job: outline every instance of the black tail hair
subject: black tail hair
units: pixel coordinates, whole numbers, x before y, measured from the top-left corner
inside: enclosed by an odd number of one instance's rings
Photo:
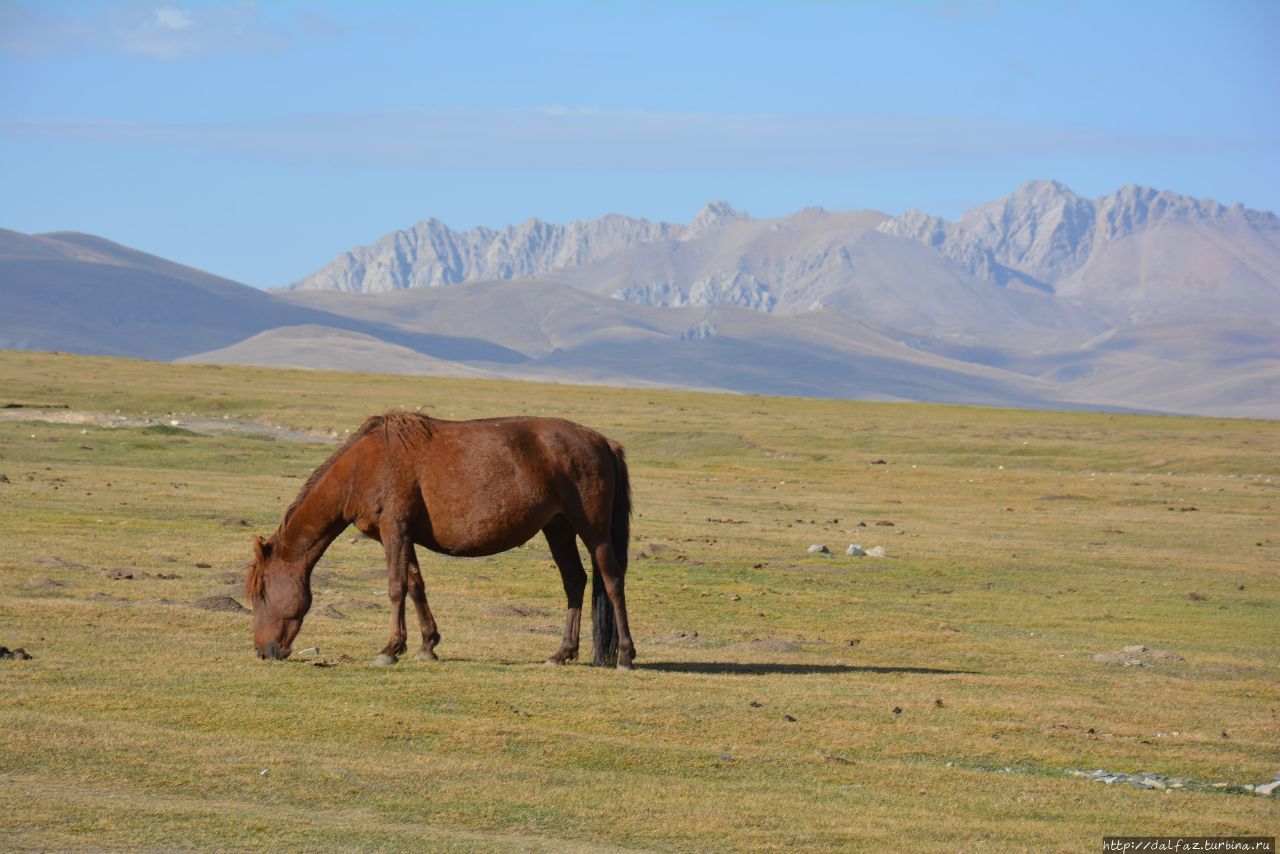
[[[606,592],[599,566],[593,553],[592,600],[592,614],[594,653],[594,665],[616,667],[618,655],[618,635],[614,611]],[[631,496],[629,474],[624,451],[620,445],[611,441],[610,446],[614,457],[616,472],[615,490],[611,522],[612,550],[619,572],[624,576],[627,569],[630,532]]]

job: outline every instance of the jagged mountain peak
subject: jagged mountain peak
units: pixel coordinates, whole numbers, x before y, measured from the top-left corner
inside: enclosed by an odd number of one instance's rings
[[[588,263],[632,245],[680,237],[687,231],[683,226],[610,214],[597,219],[576,221],[561,225],[534,218],[496,230],[480,225],[459,233],[436,218],[426,219],[407,229],[391,233],[375,243],[344,252],[319,271],[288,286],[285,290],[325,290],[366,293],[454,284],[480,280],[500,280],[530,277]]]
[[[1227,208],[1217,202],[1132,184],[1095,199],[1083,198],[1061,182],[1040,180],[1027,182],[1008,195],[970,210],[953,223],[913,209],[880,225],[881,232],[923,242],[971,274],[1002,285],[1019,283],[1046,290],[1080,270],[1100,248],[1152,227],[1169,223],[1213,223],[1233,219],[1253,228],[1276,229],[1276,217],[1269,213],[1249,210],[1237,205]]]
[[[730,203],[721,200],[711,202],[704,206],[693,219],[685,237],[692,238],[700,237],[717,232],[725,227],[729,222],[742,221],[752,219],[748,213],[735,209]]]

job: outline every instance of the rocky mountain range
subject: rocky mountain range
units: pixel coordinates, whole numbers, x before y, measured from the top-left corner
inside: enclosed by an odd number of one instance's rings
[[[341,254],[322,270],[269,294],[85,235],[0,233],[0,346],[260,364],[713,389],[741,392],[1037,406],[1095,406],[1280,418],[1280,222],[1274,214],[1134,186],[1088,200],[1055,181],[1032,182],[951,222],[924,213],[830,212],[815,208],[777,219],[755,219],[723,202],[710,204],[687,225],[613,216],[560,226],[533,220],[519,226],[458,232],[433,219]]]

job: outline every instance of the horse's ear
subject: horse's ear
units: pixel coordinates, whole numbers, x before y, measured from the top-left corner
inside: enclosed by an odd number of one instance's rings
[[[260,535],[254,535],[254,544],[255,562],[260,565],[265,563],[269,549],[269,544],[264,541]]]

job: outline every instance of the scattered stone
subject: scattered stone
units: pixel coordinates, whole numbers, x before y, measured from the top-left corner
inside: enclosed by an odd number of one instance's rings
[[[249,527],[250,523],[246,520],[242,518],[227,518],[222,520],[221,525],[229,527]]]
[[[29,660],[33,657],[22,648],[10,649],[0,645],[0,659],[9,660]]]
[[[136,568],[122,567],[117,567],[103,570],[101,575],[110,580],[129,580],[146,578],[150,577],[150,574]]]
[[[944,701],[940,698],[936,698],[934,702],[936,708],[941,708],[945,706]]]
[[[7,484],[11,482],[9,478],[5,474],[0,474],[0,483]]]
[[[1187,594],[1186,598],[1191,601],[1207,601],[1208,597],[1203,594],[1196,592],[1191,592]]]
[[[784,714],[783,719],[789,723],[793,723],[797,722],[797,718],[789,714]]]
[[[750,701],[749,706],[753,708],[760,708],[764,705],[762,703],[752,700],[754,701]]]
[[[850,639],[846,641],[846,645],[851,647],[855,647],[861,644],[861,639]]]
[[[345,619],[346,615],[341,612],[331,604],[327,604],[316,611],[316,614],[320,616],[336,619]]]
[[[896,524],[894,522],[887,520],[879,520],[874,524],[881,527],[892,527]]]
[[[846,550],[846,555],[851,556],[865,556],[866,553],[859,544],[850,544]]]
[[[47,577],[31,578],[24,586],[28,589],[50,589],[64,587],[62,583]]]
[[[154,577],[161,580],[175,580],[180,578],[181,576],[175,573],[157,573]]]
[[[1075,769],[1069,772],[1071,776],[1082,777],[1109,785],[1128,785],[1143,789],[1167,792],[1180,789],[1195,790],[1215,789],[1232,791],[1236,793],[1251,793],[1266,796],[1280,787],[1280,777],[1268,784],[1234,784],[1222,781],[1208,783],[1183,777],[1167,777],[1149,772],[1134,774],[1112,773],[1100,769],[1090,772]]]
[[[866,523],[860,521],[857,525],[856,527],[863,528],[867,527]]]
[[[902,714],[903,710],[900,706],[895,706],[892,711],[894,715],[898,715]]]
[[[210,568],[212,565],[206,562],[197,562],[193,564],[197,568],[205,569]]]
[[[880,458],[870,462],[871,465],[885,465],[887,464],[886,460]]]
[[[230,596],[222,595],[215,595],[201,598],[192,602],[191,606],[197,609],[216,612],[233,613],[252,613],[235,599]]]
[[[1147,652],[1148,648],[1142,645],[1130,645],[1122,648],[1121,652],[1129,654],[1139,654]]]
[[[886,556],[886,552],[884,546],[875,546],[865,552],[867,556],[875,558],[882,558]]]
[[[812,544],[807,548],[807,553],[811,555],[818,554],[829,555],[830,551],[826,545],[820,544]]]

